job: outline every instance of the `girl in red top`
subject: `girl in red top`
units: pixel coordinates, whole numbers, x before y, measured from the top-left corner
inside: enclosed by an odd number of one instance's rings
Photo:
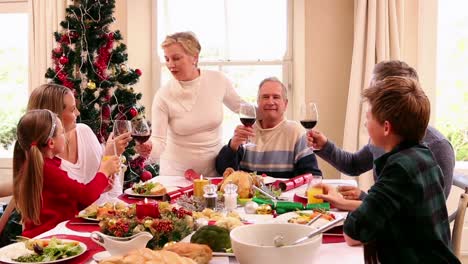
[[[73,218],[78,212],[94,202],[109,184],[109,177],[120,169],[119,158],[115,156],[102,162],[98,172],[92,181],[87,184],[83,184],[69,178],[66,172],[60,169],[60,160],[54,156],[64,151],[65,139],[63,126],[59,118],[49,110],[42,109],[29,111],[20,120],[17,127],[17,142],[15,143],[13,161],[14,197],[16,205],[22,216],[24,226],[23,235],[27,237],[34,237],[53,228],[60,222]]]

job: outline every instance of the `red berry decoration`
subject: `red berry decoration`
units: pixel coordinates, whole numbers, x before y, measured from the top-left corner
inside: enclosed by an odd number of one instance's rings
[[[136,116],[138,113],[137,109],[134,107],[132,107],[129,111],[129,113],[132,118]]]
[[[69,61],[68,57],[64,56],[62,56],[61,58],[60,56],[59,63],[63,65],[64,65],[68,63]]]
[[[141,173],[140,178],[143,182],[144,182],[151,179],[153,177],[151,173],[152,172],[150,172],[146,170],[145,170]]]
[[[136,69],[135,71],[135,75],[136,73],[139,77],[140,76],[142,75],[142,71],[140,69]]]

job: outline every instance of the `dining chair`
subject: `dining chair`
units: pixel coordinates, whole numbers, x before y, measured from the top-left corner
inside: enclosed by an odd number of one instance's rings
[[[453,176],[453,185],[461,188],[465,191],[460,196],[460,197],[457,209],[454,213],[450,215],[449,220],[450,222],[454,221],[452,233],[452,239],[451,244],[453,252],[456,256],[456,257],[460,259],[460,249],[464,223],[466,210],[468,206],[468,176],[462,175],[463,174],[458,174]]]

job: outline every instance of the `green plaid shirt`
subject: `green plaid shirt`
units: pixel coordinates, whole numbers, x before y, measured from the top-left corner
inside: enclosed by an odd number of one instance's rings
[[[369,191],[368,195],[359,208],[349,214],[344,225],[344,232],[350,237],[364,243],[376,241],[378,258],[381,263],[460,263],[450,249],[450,232],[447,212],[443,190],[443,175],[430,150],[425,146],[414,143],[404,142],[399,145],[390,152],[375,160],[376,171],[378,176],[376,182]]]

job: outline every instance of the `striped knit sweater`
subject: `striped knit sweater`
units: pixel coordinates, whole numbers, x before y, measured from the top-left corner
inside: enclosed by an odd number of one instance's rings
[[[259,174],[264,173],[272,177],[285,178],[289,178],[306,173],[311,173],[314,175],[323,175],[318,167],[316,158],[314,154],[307,145],[304,128],[299,123],[285,119],[276,126],[272,128],[266,129],[261,128],[259,122],[255,123],[254,127],[255,137],[251,140],[257,145],[246,149],[240,147],[236,153],[227,145],[222,148],[216,159],[216,168],[218,173],[222,174],[226,168],[231,167],[237,170],[255,171]]]

